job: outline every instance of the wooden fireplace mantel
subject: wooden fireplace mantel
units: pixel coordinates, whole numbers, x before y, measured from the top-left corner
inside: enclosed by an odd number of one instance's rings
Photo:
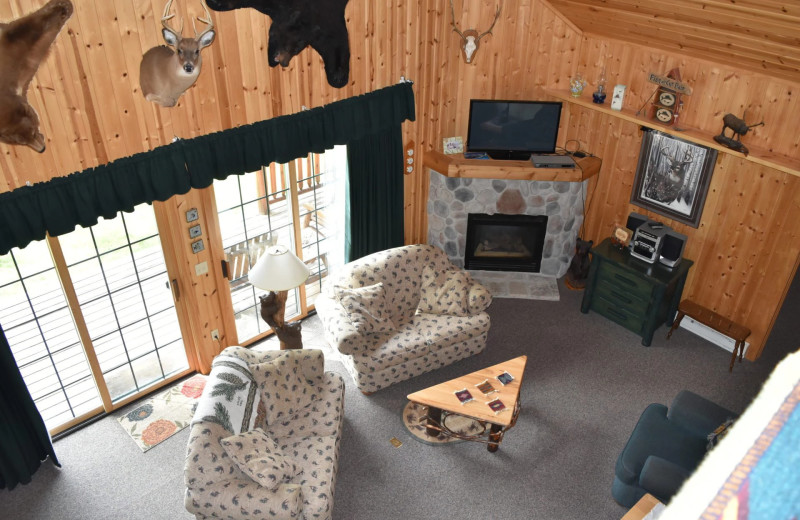
[[[543,181],[582,182],[598,173],[602,162],[598,157],[575,158],[578,168],[536,168],[528,161],[499,160],[485,159],[465,159],[462,154],[456,154],[448,155],[435,150],[427,150],[424,155],[423,165],[448,177]]]

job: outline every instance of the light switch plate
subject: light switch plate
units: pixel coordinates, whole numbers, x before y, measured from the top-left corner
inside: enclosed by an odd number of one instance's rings
[[[208,263],[206,261],[196,264],[195,267],[196,275],[200,276],[208,273]]]
[[[186,220],[187,222],[191,222],[196,221],[199,217],[198,211],[196,208],[192,208],[186,212]]]
[[[189,228],[189,234],[190,238],[194,238],[199,237],[202,233],[201,226],[202,225],[198,224]]]
[[[202,239],[194,242],[193,242],[191,246],[194,253],[198,253],[204,250],[204,244]]]

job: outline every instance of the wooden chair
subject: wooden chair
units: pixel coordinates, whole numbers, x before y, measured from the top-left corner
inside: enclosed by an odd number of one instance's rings
[[[327,258],[327,252],[321,252],[317,256],[315,244],[318,240],[326,238],[326,218],[324,212],[320,209],[315,209],[313,205],[309,203],[305,203],[301,206],[307,212],[303,219],[301,234],[304,262],[311,268],[318,260],[326,270],[328,269]],[[322,269],[320,269],[320,273],[312,275],[308,282],[317,281],[321,275]],[[312,253],[306,256],[306,250]]]
[[[248,240],[237,243],[225,249],[225,258],[227,269],[226,275],[230,282],[231,289],[234,289],[244,284],[248,283],[248,275],[249,271],[268,247],[275,244],[270,238],[269,232],[257,236]]]

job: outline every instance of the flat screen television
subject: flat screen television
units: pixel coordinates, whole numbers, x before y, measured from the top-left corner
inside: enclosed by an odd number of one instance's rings
[[[558,134],[562,102],[471,99],[470,106],[467,143],[466,147],[468,152],[484,152],[494,159],[528,160],[532,154],[547,154],[554,153]]]

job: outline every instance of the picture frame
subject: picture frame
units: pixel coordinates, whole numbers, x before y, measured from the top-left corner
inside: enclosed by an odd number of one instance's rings
[[[717,150],[693,143],[665,133],[654,130],[644,131],[630,202],[631,203],[695,228],[699,225],[710,182],[718,154]]]
[[[458,136],[452,137],[443,138],[443,149],[444,153],[449,155],[454,154],[463,153],[464,150],[462,137]]]

